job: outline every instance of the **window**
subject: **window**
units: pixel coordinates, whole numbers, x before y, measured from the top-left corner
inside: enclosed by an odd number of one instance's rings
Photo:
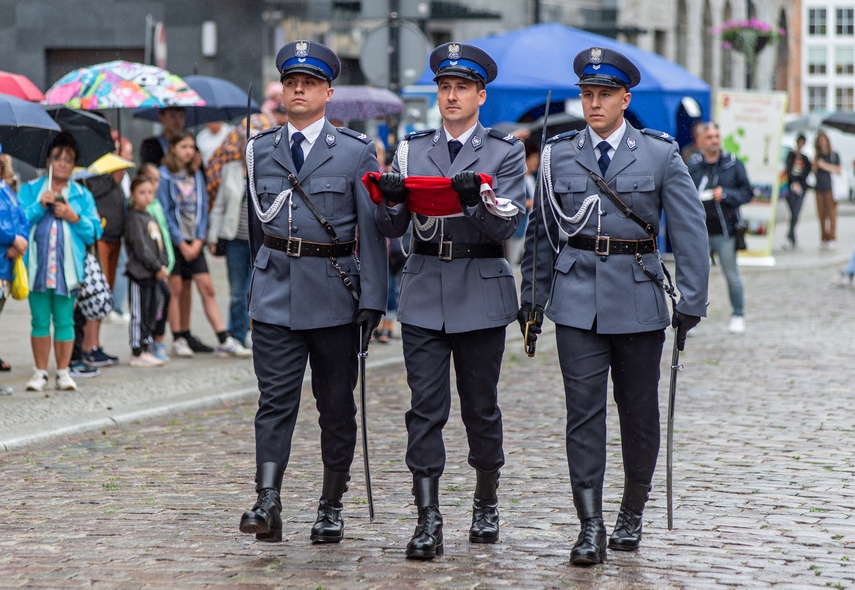
[[[826,35],[827,31],[826,13],[826,9],[815,9],[808,9],[808,34],[816,36],[822,35]]]
[[[850,46],[846,47],[837,47],[835,51],[835,70],[836,74],[847,75],[855,74],[855,48]]]
[[[853,101],[853,97],[855,97],[855,90],[851,87],[836,88],[836,111],[852,111],[855,105],[855,101]]]
[[[836,11],[836,34],[839,36],[853,36],[855,33],[855,9],[851,8],[838,8]]]
[[[808,108],[809,112],[820,111],[827,111],[826,103],[827,87],[810,86],[807,88],[808,98]]]
[[[826,74],[826,64],[827,60],[825,47],[810,47],[808,50],[808,74],[821,75]]]

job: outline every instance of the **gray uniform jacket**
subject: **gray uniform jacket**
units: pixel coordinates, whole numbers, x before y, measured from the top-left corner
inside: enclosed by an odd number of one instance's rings
[[[540,203],[536,203],[528,230],[522,269],[523,284],[521,298],[524,303],[531,303],[532,246],[534,223],[540,224],[537,248],[537,275],[536,304],[545,306],[545,314],[557,324],[591,330],[595,319],[598,334],[627,334],[663,329],[669,325],[669,308],[661,283],[664,276],[658,252],[641,255],[642,262],[658,279],[654,283],[632,254],[603,256],[565,245],[556,257],[544,232]],[[682,313],[702,317],[706,315],[709,269],[709,250],[703,210],[697,191],[679,154],[676,142],[666,134],[654,131],[640,131],[627,124],[626,132],[608,167],[605,180],[627,206],[644,221],[653,225],[657,234],[663,211],[676,262],[676,286],[681,296],[676,308]],[[566,214],[573,217],[585,198],[600,193],[587,172],[601,173],[587,128],[578,134],[571,132],[552,138],[551,176],[556,198],[562,203]],[[649,237],[642,227],[621,212],[607,196],[601,194],[601,234],[614,239],[639,240]],[[595,209],[579,235],[595,237],[597,233],[597,213]],[[546,216],[548,232],[556,242],[557,226],[547,203]],[[580,226],[562,222],[563,228],[571,233]]]
[[[254,264],[250,288],[249,315],[254,320],[299,330],[314,329],[343,325],[354,321],[357,305],[328,257],[295,257],[263,245],[263,232],[285,238],[290,236],[313,242],[329,243],[332,239],[295,189],[292,195],[290,231],[289,235],[289,207],[287,202],[274,218],[263,224],[257,216],[252,199],[248,197],[250,240]],[[387,246],[374,221],[374,206],[361,179],[366,172],[379,170],[374,143],[369,138],[345,128],[337,129],[327,121],[296,177],[322,215],[331,223],[341,243],[358,238],[358,251],[355,255],[339,258],[338,262],[361,292],[358,308],[385,312],[387,297]],[[296,170],[290,152],[287,130],[282,127],[269,130],[255,136],[253,143],[253,162],[248,164],[248,181],[253,183],[262,209],[266,211],[281,192],[292,187],[287,177]]]
[[[504,258],[460,258],[444,261],[435,256],[410,254],[403,270],[397,319],[402,323],[429,329],[457,333],[508,325],[515,317],[518,308],[515,283],[510,266]],[[444,223],[444,231],[439,230],[428,240],[435,243],[443,240],[464,244],[499,244],[512,236],[522,218],[525,207],[524,175],[526,170],[523,145],[518,139],[485,129],[479,122],[452,164],[448,151],[447,138],[443,129],[412,134],[409,139],[408,176],[453,176],[458,172],[466,170],[492,175],[495,197],[511,199],[520,212],[514,218],[506,219],[490,213],[480,201],[475,207],[463,207],[462,216],[437,219],[437,224]],[[377,208],[376,216],[378,225],[384,234],[394,238],[404,234],[411,221],[411,215],[405,204],[388,209],[384,199]],[[400,148],[393,162],[393,171],[400,172]],[[429,218],[419,215],[419,221],[424,224]],[[426,237],[433,233],[432,229],[421,233]],[[419,241],[419,234],[414,229],[414,240]]]

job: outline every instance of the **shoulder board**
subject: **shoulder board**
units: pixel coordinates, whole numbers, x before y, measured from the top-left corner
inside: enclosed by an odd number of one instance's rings
[[[571,139],[575,137],[579,134],[579,130],[572,130],[556,135],[547,139],[547,144],[556,142],[568,139]]]
[[[425,129],[423,130],[417,131],[409,133],[404,139],[406,140],[410,140],[414,138],[430,135],[434,134],[436,130],[434,129]]]
[[[371,143],[372,139],[365,134],[360,132],[358,132],[346,127],[336,127],[337,131],[343,134],[354,138],[359,140],[365,144]]]
[[[664,141],[672,143],[676,141],[675,138],[664,132],[649,128],[645,128],[640,131],[644,134]]]
[[[280,127],[282,126],[276,126],[271,128],[263,130],[251,136],[250,139],[256,139],[262,136],[273,133],[282,128]]]
[[[487,131],[489,136],[502,140],[508,143],[513,145],[521,141],[520,139],[513,135],[508,133],[503,133],[497,130],[492,128],[488,128]]]

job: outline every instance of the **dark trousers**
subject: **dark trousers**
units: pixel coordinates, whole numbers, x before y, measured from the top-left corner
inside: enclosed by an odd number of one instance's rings
[[[354,325],[299,331],[276,325],[254,321],[253,326],[253,360],[260,393],[258,410],[255,417],[256,455],[257,466],[270,461],[280,464],[283,470],[287,467],[291,449],[291,441],[299,410],[303,378],[308,360],[312,373],[312,389],[318,412],[321,431],[321,452],[324,467],[336,472],[349,472],[356,442],[356,407],[353,394],[357,377],[357,340]]]
[[[158,300],[157,285],[158,281],[154,279],[138,280],[129,277],[129,310],[131,317],[129,325],[130,344],[133,355],[138,356],[144,351],[151,351],[154,330],[157,319]]]
[[[796,243],[796,238],[795,229],[798,222],[804,199],[804,194],[799,194],[792,190],[788,191],[785,201],[790,209],[791,215],[787,237],[788,241],[794,246]]]
[[[566,441],[569,470],[574,494],[583,489],[602,490],[606,459],[606,426],[607,384],[610,369],[615,400],[619,414],[624,471],[627,479],[635,483],[649,485],[652,480],[660,444],[658,389],[661,356],[665,337],[664,330],[631,334],[610,335],[558,325],[556,329],[557,348],[564,382],[567,415]]]
[[[157,300],[156,319],[153,331],[153,336],[158,337],[164,336],[168,317],[168,310],[171,297],[171,292],[167,280],[161,280],[156,282],[156,296]]]
[[[411,390],[411,408],[405,415],[408,437],[406,462],[414,478],[440,477],[444,470],[446,454],[441,432],[449,417],[451,404],[450,359],[453,358],[462,419],[465,425],[469,447],[468,463],[476,469],[485,472],[495,472],[504,465],[502,417],[497,398],[497,389],[505,341],[505,327],[451,334],[403,324],[401,330],[408,384]]]

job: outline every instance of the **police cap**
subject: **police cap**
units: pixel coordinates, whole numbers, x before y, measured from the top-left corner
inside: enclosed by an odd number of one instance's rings
[[[603,86],[631,88],[637,85],[641,79],[641,75],[638,69],[627,57],[612,49],[597,47],[591,47],[580,52],[575,58],[573,63],[574,71],[580,77],[577,86],[586,85],[598,85]]]
[[[496,78],[498,71],[495,61],[483,50],[473,45],[456,42],[450,42],[439,46],[430,53],[429,65],[435,76],[433,80],[436,82],[440,76],[456,76],[487,84]]]
[[[276,64],[280,77],[280,82],[287,75],[291,73],[305,73],[331,82],[339,75],[341,68],[340,60],[331,49],[317,42],[298,40],[284,45],[279,51],[276,58]]]

